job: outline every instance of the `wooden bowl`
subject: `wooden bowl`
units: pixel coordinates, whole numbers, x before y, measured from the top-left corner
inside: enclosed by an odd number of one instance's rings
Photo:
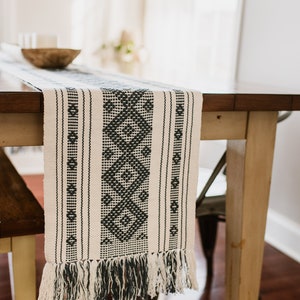
[[[81,50],[74,49],[54,48],[23,48],[21,50],[23,55],[30,63],[39,68],[64,68],[68,65],[77,57]]]

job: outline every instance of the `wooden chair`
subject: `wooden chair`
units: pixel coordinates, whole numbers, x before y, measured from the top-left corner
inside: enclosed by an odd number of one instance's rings
[[[5,253],[12,252],[13,283],[11,283],[14,287],[14,291],[12,290],[16,300],[36,300],[36,279],[35,256],[35,234],[44,233],[44,213],[42,208],[10,161],[1,147],[0,150],[0,253]]]
[[[213,275],[213,257],[215,246],[217,233],[218,223],[220,221],[225,222],[226,217],[225,204],[226,196],[226,192],[221,194],[209,195],[208,197],[207,193],[216,180],[220,175],[226,175],[226,151],[225,151],[212,172],[205,184],[196,201],[196,217],[198,221],[200,231],[201,241],[203,252],[206,259],[207,267],[206,290],[210,288]],[[286,119],[291,115],[292,111],[287,111],[285,112],[281,112],[278,116],[278,123]],[[201,171],[200,174],[201,177]]]

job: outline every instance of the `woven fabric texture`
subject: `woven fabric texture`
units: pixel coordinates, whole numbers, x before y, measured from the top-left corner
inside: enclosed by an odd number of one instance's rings
[[[183,292],[184,288],[196,288],[194,249],[194,222],[202,100],[201,93],[177,88],[157,83],[143,81],[128,77],[74,66],[64,70],[42,70],[23,65],[6,63],[0,66],[44,92],[44,149],[45,171],[44,185],[45,199],[45,247],[46,263],[40,288],[39,299],[104,299],[110,294],[113,299],[143,299],[161,293]]]

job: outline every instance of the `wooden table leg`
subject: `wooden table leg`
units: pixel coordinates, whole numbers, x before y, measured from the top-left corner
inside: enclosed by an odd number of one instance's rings
[[[226,205],[226,300],[242,299],[245,300],[249,299],[254,300],[258,300],[264,245],[264,238],[270,186],[277,119],[277,112],[249,112],[246,140],[236,140],[228,141],[227,162],[227,177],[228,183]]]
[[[35,235],[28,235],[26,236],[20,236],[12,238],[12,251],[13,269],[15,296],[16,300],[36,300],[36,279],[35,256]]]

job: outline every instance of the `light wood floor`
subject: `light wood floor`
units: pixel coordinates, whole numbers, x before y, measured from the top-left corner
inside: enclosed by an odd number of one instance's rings
[[[265,248],[261,287],[261,300],[295,300],[300,299],[300,264],[287,257],[266,243]],[[205,273],[206,269],[205,262],[200,245],[198,228],[196,231],[196,240],[195,247],[197,262],[197,276],[199,284],[199,291],[187,291],[186,296],[161,296],[159,300],[220,300],[224,299],[225,288],[224,284],[225,280],[224,274],[225,266],[225,251],[224,247],[225,235],[225,225],[220,223],[217,244],[215,252],[214,278],[210,290],[205,293],[204,288],[206,275]],[[0,300],[11,300],[7,254],[0,254]],[[43,203],[42,176],[25,176],[27,183],[41,203]],[[39,285],[44,263],[43,247],[44,235],[37,235],[37,286]]]

